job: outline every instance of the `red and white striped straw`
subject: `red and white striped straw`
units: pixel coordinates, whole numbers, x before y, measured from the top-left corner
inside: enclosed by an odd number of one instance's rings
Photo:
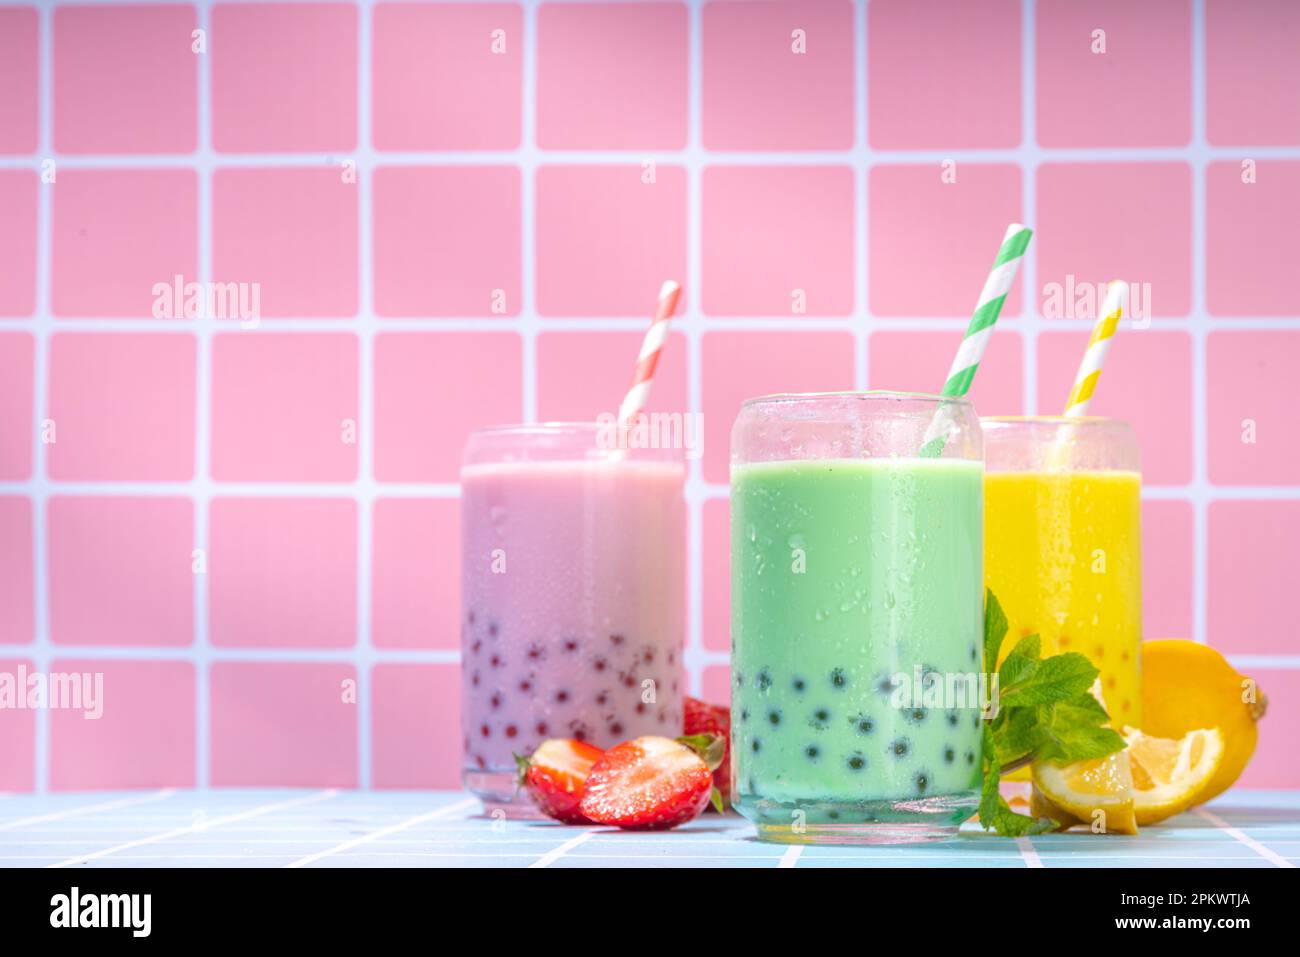
[[[648,398],[656,367],[668,335],[670,320],[677,307],[681,291],[680,285],[672,280],[666,280],[660,290],[652,322],[642,342],[632,381],[618,412],[618,423],[625,424],[643,410]]]

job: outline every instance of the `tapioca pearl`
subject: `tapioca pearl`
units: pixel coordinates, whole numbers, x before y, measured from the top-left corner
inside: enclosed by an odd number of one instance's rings
[[[904,719],[913,724],[923,724],[928,714],[924,708],[914,708],[903,709],[902,712]]]
[[[489,704],[491,708],[495,710],[500,708],[500,707],[503,702],[503,695],[499,692],[494,692],[489,699]]]
[[[737,670],[735,677],[735,685],[737,689],[743,688],[745,679],[742,671]]]
[[[1070,647],[1071,643],[1070,637],[1066,635],[1060,635],[1057,641],[1058,648],[1065,648]],[[1032,632],[1027,633],[1021,637],[1028,637]]]
[[[1113,676],[1109,676],[1106,681],[1106,687],[1110,690],[1114,690],[1117,686],[1117,679]]]
[[[486,759],[481,755],[476,755],[474,759],[477,768],[481,770],[485,770],[487,766]]]
[[[950,764],[954,762],[956,755],[955,751],[951,746],[944,749],[943,755],[945,762]]]
[[[504,660],[500,654],[494,654],[489,658],[489,663],[492,668],[501,668],[504,664]]]
[[[545,738],[549,730],[548,724],[544,721],[539,721],[535,726],[535,730],[538,735]]]
[[[568,691],[564,689],[560,689],[554,693],[553,698],[556,703],[562,704],[568,701],[570,696]]]
[[[802,693],[806,687],[806,681],[800,677],[796,677],[792,679],[792,687],[795,692]]]
[[[972,727],[976,729],[980,729],[982,725],[982,717],[977,710],[972,717]]]
[[[488,628],[488,633],[490,638],[497,638],[499,635],[499,625],[495,622],[490,622]]]
[[[486,738],[491,737],[491,728],[487,723],[483,723],[480,727],[480,731],[481,737]]]
[[[965,759],[968,766],[973,766],[975,763],[975,755],[973,751],[967,751],[965,754]]]
[[[826,815],[829,820],[838,820],[840,817],[840,811],[832,809],[827,811]]]
[[[952,727],[957,727],[959,723],[959,716],[956,711],[947,712],[946,719],[948,724]]]
[[[608,704],[610,698],[609,693],[605,690],[601,690],[596,695],[594,699],[596,704],[603,706]]]
[[[772,678],[769,669],[764,668],[759,671],[756,680],[756,684],[759,691],[765,693],[769,690],[772,685]]]
[[[577,640],[573,638],[568,638],[563,641],[562,648],[565,653],[574,653],[579,649],[579,644]]]
[[[628,674],[624,674],[621,679],[623,685],[628,688],[636,687],[637,683],[635,676]]]
[[[524,678],[518,684],[518,689],[522,692],[527,693],[531,691],[533,687],[533,683],[530,679]]]
[[[749,710],[746,708],[742,708],[740,712],[740,719],[741,723],[747,722],[749,718]]]
[[[1126,650],[1122,651],[1120,656],[1120,660],[1127,663],[1130,659],[1130,652]]]
[[[620,646],[624,643],[625,637],[620,633],[616,633],[609,636],[611,643],[615,646]]]
[[[864,755],[859,752],[852,752],[846,760],[846,766],[853,771],[860,771],[865,769],[867,765],[867,761]]]
[[[469,609],[467,613],[467,620],[469,625],[474,625],[476,621],[476,613],[473,609]]]
[[[1105,656],[1105,648],[1101,645],[1094,646],[1093,655],[1095,660],[1102,660]]]
[[[860,716],[852,720],[855,728],[859,734],[868,735],[873,733],[875,729],[874,721],[869,716]]]
[[[825,730],[829,724],[831,716],[830,709],[822,707],[813,711],[809,719],[809,725],[817,730]]]
[[[540,643],[531,643],[526,650],[526,656],[529,661],[537,662],[545,659],[545,649]]]
[[[662,709],[658,712],[657,719],[659,724],[666,724],[668,720],[668,716],[667,711]]]
[[[471,673],[471,683],[472,687],[479,687],[481,681],[481,677],[479,672],[476,670]]]
[[[910,752],[911,748],[911,744],[909,740],[905,738],[897,738],[890,744],[889,749],[894,756],[898,758],[906,757]]]
[[[604,672],[608,665],[607,660],[602,657],[597,657],[592,660],[591,665],[594,671],[599,672]]]
[[[505,736],[510,739],[517,737],[518,733],[518,727],[512,724],[506,726],[504,730]]]
[[[972,645],[970,649],[970,659],[972,663],[977,662],[979,657],[978,650],[977,646]]]
[[[899,686],[893,675],[883,675],[878,677],[875,686],[877,692],[883,696],[887,697],[892,696]]]
[[[816,745],[809,745],[804,748],[804,753],[807,758],[812,761],[817,761],[821,754],[820,748]]]
[[[647,704],[643,701],[638,701],[635,706],[635,710],[638,715],[645,714],[648,709]]]
[[[751,742],[751,751],[754,753],[759,753],[762,747],[760,739],[754,738]]]
[[[655,649],[651,646],[648,645],[643,647],[640,653],[640,660],[643,662],[648,664],[654,661],[656,654]]]
[[[914,786],[918,795],[926,793],[929,788],[931,782],[929,773],[923,770],[919,772],[914,776],[913,781]]]
[[[839,690],[843,689],[847,686],[848,680],[844,669],[840,668],[834,668],[830,674],[830,682],[833,687]]]
[[[618,736],[623,734],[624,728],[621,722],[615,721],[608,724],[608,731],[613,735]]]
[[[782,719],[782,715],[779,709],[771,709],[768,713],[768,722],[773,726],[780,726]]]
[[[477,639],[471,644],[470,649],[472,654],[477,654],[481,651],[483,643],[481,639]]]

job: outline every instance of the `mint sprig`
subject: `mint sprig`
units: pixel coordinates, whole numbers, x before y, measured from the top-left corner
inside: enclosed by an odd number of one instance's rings
[[[982,745],[984,774],[978,820],[984,828],[1005,836],[1018,837],[1041,833],[1058,827],[1052,820],[1015,813],[998,792],[1001,774],[1039,759],[1061,764],[1104,757],[1125,747],[1125,741],[1107,725],[1110,716],[1089,691],[1099,672],[1081,653],[1066,653],[1042,658],[1039,635],[1030,635],[1019,640],[998,669],[998,709],[995,717],[984,721]],[[986,591],[984,642],[986,668],[997,662],[1008,627],[1007,619],[994,593]]]

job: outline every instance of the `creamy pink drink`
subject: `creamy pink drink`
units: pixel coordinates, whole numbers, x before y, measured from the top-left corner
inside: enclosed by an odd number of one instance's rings
[[[561,423],[483,430],[470,437],[461,474],[462,552],[462,657],[464,777],[466,787],[494,806],[511,806],[515,798],[516,754],[528,754],[547,737],[570,737],[604,747],[644,734],[680,735],[682,721],[685,558],[684,466],[679,453],[655,449],[609,452],[598,447],[596,426]]]

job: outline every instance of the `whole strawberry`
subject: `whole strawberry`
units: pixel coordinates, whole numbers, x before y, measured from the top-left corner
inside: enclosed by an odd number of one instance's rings
[[[730,765],[730,712],[728,708],[708,703],[696,698],[686,697],[684,701],[684,735],[691,736],[705,734],[712,734],[722,737],[725,742],[725,747],[722,762],[713,775],[714,785],[720,792],[724,809],[730,805],[731,782]]]
[[[721,799],[713,785],[713,773],[720,763],[726,746],[725,740],[715,735],[699,735],[675,740],[654,736],[645,736],[618,745],[604,752],[588,774],[580,808],[581,813],[591,821],[631,829],[667,829],[687,822],[698,816],[712,799],[721,811]]]
[[[569,739],[550,739],[543,742],[530,757],[516,756],[520,784],[529,794],[536,806],[547,816],[568,824],[588,824],[592,822],[581,813],[580,806],[589,772],[602,754],[601,750],[589,744]]]

